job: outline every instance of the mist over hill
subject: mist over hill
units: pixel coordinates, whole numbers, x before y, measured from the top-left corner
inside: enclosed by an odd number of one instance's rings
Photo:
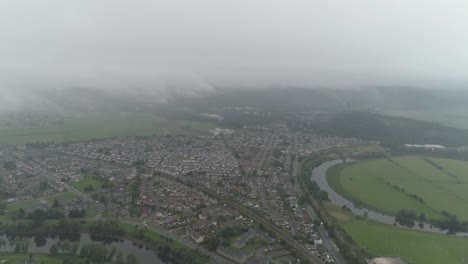
[[[129,89],[121,90],[81,88],[59,89],[33,89],[2,98],[2,110],[11,112],[18,111],[38,111],[62,113],[84,112],[106,110],[132,111],[144,108],[161,107],[184,108],[196,111],[216,111],[228,107],[248,107],[261,111],[294,113],[298,112],[359,110],[385,113],[395,111],[436,112],[450,114],[463,114],[468,107],[468,90],[450,90],[426,89],[399,86],[371,87],[356,89],[313,88],[291,87],[278,87],[258,89],[246,89],[230,87],[221,87],[206,89],[193,89],[189,91],[171,86],[164,91],[147,89]]]

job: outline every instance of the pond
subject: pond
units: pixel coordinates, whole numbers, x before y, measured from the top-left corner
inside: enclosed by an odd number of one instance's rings
[[[71,242],[80,242],[81,245],[94,242],[104,243],[110,247],[114,246],[125,255],[132,253],[138,258],[140,264],[153,263],[157,264],[170,263],[174,263],[169,260],[159,255],[152,250],[142,245],[137,244],[129,240],[121,239],[115,239],[106,237],[94,236],[86,233],[74,235],[58,236],[37,235],[27,236],[30,240],[30,244],[28,250],[29,253],[48,253],[51,246],[61,240],[68,240]],[[11,237],[4,235],[0,236],[7,241],[6,245],[0,248],[0,252],[12,252],[13,248],[8,242]]]

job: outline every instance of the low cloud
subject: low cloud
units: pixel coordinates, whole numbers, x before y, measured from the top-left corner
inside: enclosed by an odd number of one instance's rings
[[[396,84],[420,86],[449,83],[466,84],[465,70],[468,66],[465,44],[468,40],[466,11],[468,4],[457,1],[434,1],[430,0],[377,2],[368,0],[348,1],[314,1],[260,0],[238,1],[209,0],[191,1],[149,1],[91,0],[73,1],[48,0],[42,1],[8,0],[0,2],[0,108],[20,108],[42,98],[37,95],[42,90],[56,90],[80,87],[145,95],[143,99],[163,102],[172,96],[201,94],[214,90],[213,86],[246,87],[291,85],[340,87]]]

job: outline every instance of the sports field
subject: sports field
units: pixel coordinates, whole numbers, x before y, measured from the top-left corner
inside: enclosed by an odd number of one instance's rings
[[[192,135],[200,135],[205,134],[216,125],[204,122],[181,120],[168,120],[162,117],[149,113],[115,113],[111,114],[89,114],[78,117],[65,117],[62,124],[38,126],[4,126],[0,127],[0,144],[18,144],[55,141],[56,142],[73,142],[114,137],[131,136],[144,136],[173,134]]]
[[[468,220],[468,211],[465,207],[468,203],[468,162],[440,158],[414,157],[402,157],[390,159],[382,159],[358,162],[335,167],[330,170],[327,176],[329,184],[340,194],[359,205],[389,214],[394,214],[402,209],[414,209],[418,214],[424,213],[427,218],[441,218],[443,210],[451,214],[456,214],[459,220]]]

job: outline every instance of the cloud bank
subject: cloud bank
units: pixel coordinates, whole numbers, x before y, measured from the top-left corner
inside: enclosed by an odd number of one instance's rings
[[[227,84],[245,86],[268,85],[295,85],[352,86],[384,84],[412,84],[421,85],[442,84],[446,82],[465,83],[468,64],[468,54],[465,47],[468,42],[467,18],[468,3],[461,1],[405,0],[383,1],[361,0],[350,1],[326,0],[244,0],[238,1],[216,0],[127,1],[115,0],[88,0],[72,1],[50,0],[37,1],[19,0],[0,1],[0,104],[19,107],[32,90],[81,87],[98,89],[148,92],[155,101],[176,94],[195,94],[213,89],[212,84]]]

